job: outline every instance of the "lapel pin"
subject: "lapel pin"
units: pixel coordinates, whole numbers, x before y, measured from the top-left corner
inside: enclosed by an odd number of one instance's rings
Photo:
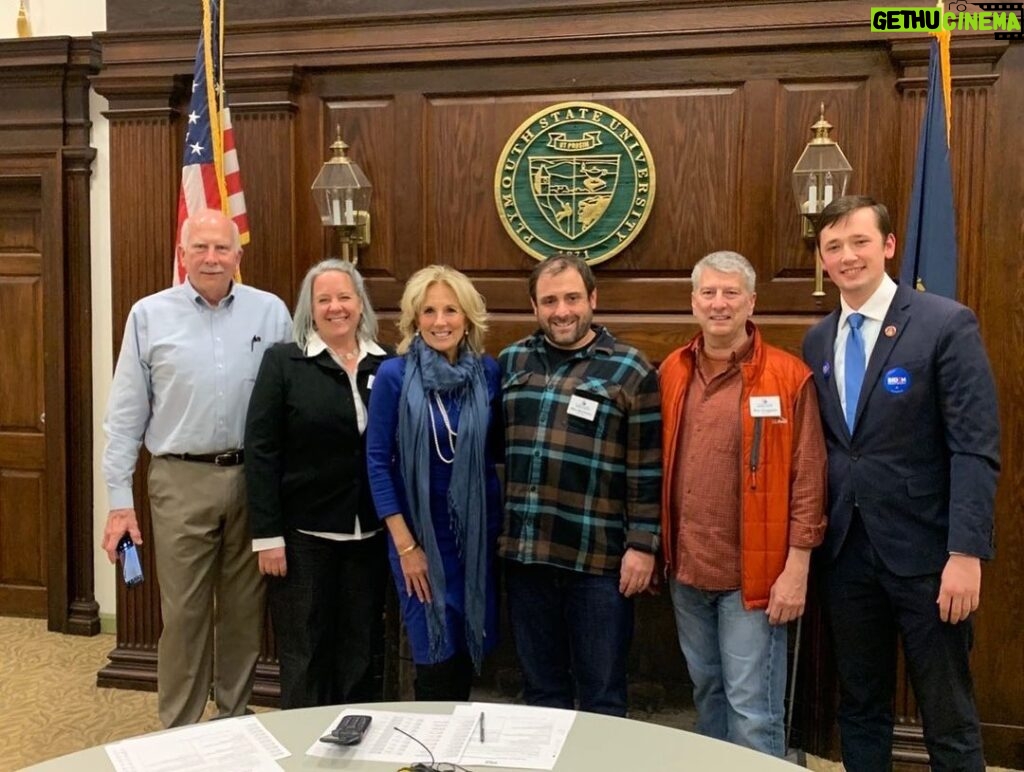
[[[830,372],[830,366],[828,362],[824,362],[822,366],[822,372],[823,376],[827,378]]]
[[[891,338],[895,336],[897,332],[897,327],[893,325],[889,325],[884,328],[884,333],[886,337]]]

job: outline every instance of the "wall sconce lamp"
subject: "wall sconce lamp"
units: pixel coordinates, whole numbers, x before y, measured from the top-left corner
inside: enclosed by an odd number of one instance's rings
[[[333,156],[325,162],[311,187],[324,226],[333,228],[338,253],[342,259],[358,264],[358,246],[367,246],[370,242],[370,215],[368,207],[372,186],[361,168],[347,157],[346,152],[349,146],[341,139],[340,125],[336,129],[336,140],[330,147]]]
[[[838,144],[830,138],[829,133],[833,126],[824,119],[824,103],[821,103],[819,120],[811,126],[813,137],[806,146],[792,173],[792,185],[802,223],[802,235],[815,252],[815,282],[814,297],[824,297],[822,265],[816,254],[815,235],[815,226],[822,210],[836,197],[844,196],[853,169]]]

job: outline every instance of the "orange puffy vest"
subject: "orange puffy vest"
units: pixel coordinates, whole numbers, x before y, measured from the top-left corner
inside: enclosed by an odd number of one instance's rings
[[[793,447],[793,412],[796,398],[811,374],[809,368],[798,358],[780,349],[764,344],[756,327],[750,325],[754,338],[752,354],[748,362],[741,363],[742,391],[740,410],[742,424],[741,495],[741,590],[745,609],[766,608],[770,589],[785,566],[789,548],[789,513]],[[676,540],[676,525],[671,506],[672,479],[681,430],[686,391],[693,373],[695,348],[701,337],[699,333],[689,344],[672,352],[664,361],[659,370],[663,424],[662,552],[667,572],[671,571]],[[748,399],[756,396],[779,396],[782,416],[752,418]]]

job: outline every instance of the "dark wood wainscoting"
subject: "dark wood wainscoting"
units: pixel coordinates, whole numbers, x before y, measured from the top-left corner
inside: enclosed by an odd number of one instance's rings
[[[598,266],[599,319],[658,361],[697,329],[689,312],[689,270],[704,253],[733,248],[749,257],[759,272],[757,318],[769,340],[796,352],[806,329],[839,302],[827,281],[825,298],[813,298],[814,257],[800,238],[789,174],[809,137],[821,102],[854,169],[853,187],[889,203],[902,233],[924,94],[928,41],[871,34],[865,4],[844,0],[757,3],[637,2],[492,3],[346,2],[344,18],[278,18],[267,0],[262,11],[228,25],[226,72],[253,231],[241,268],[247,280],[292,301],[300,276],[329,249],[308,188],[326,157],[336,124],[373,184],[373,243],[361,253],[361,265],[390,342],[402,287],[409,274],[429,262],[448,262],[466,271],[486,296],[493,320],[487,346],[492,352],[533,328],[524,278],[534,263],[503,232],[494,205],[494,169],[506,140],[528,116],[552,103],[578,99],[602,103],[626,115],[647,138],[658,174],[656,200],[645,230],[622,254]],[[1000,556],[985,572],[985,600],[978,615],[975,670],[990,762],[1024,765],[1024,628],[1013,590],[1024,553],[1024,526],[1020,524],[1024,383],[1018,361],[1024,335],[1021,271],[1024,162],[1017,151],[1024,108],[1024,46],[960,33],[954,37],[953,155],[963,296],[977,311],[996,367],[1005,429],[1004,479],[996,510]],[[167,285],[183,115],[197,32],[132,22],[130,4],[111,2],[116,31],[100,34],[104,65],[94,87],[110,100],[114,325],[120,331],[131,301]],[[804,748],[834,756],[834,686],[823,622],[815,609],[805,623],[797,720]],[[686,683],[665,603],[642,603],[633,672],[654,682]],[[160,625],[155,596],[120,597],[117,660],[152,651]],[[909,684],[900,680],[901,759],[919,759],[922,748]],[[293,6],[295,15],[316,13],[309,1]]]
[[[47,616],[49,630],[92,635],[99,631],[98,607],[94,598],[92,518],[92,421],[89,179],[95,152],[90,146],[88,78],[99,69],[99,47],[93,40],[62,37],[0,41],[0,91],[4,94],[0,120],[0,261],[4,376],[0,380],[0,556],[0,613]]]

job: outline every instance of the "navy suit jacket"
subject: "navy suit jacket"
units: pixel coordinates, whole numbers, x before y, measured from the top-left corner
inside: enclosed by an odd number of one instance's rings
[[[814,374],[828,451],[829,481],[829,524],[822,552],[828,561],[834,560],[844,542],[856,504],[872,544],[887,568],[899,576],[917,576],[941,572],[951,551],[990,559],[993,554],[993,505],[999,469],[999,425],[994,380],[973,311],[954,301],[899,285],[867,365],[852,436],[846,424],[835,383],[834,347],[841,308],[837,309],[807,332],[802,355]]]

